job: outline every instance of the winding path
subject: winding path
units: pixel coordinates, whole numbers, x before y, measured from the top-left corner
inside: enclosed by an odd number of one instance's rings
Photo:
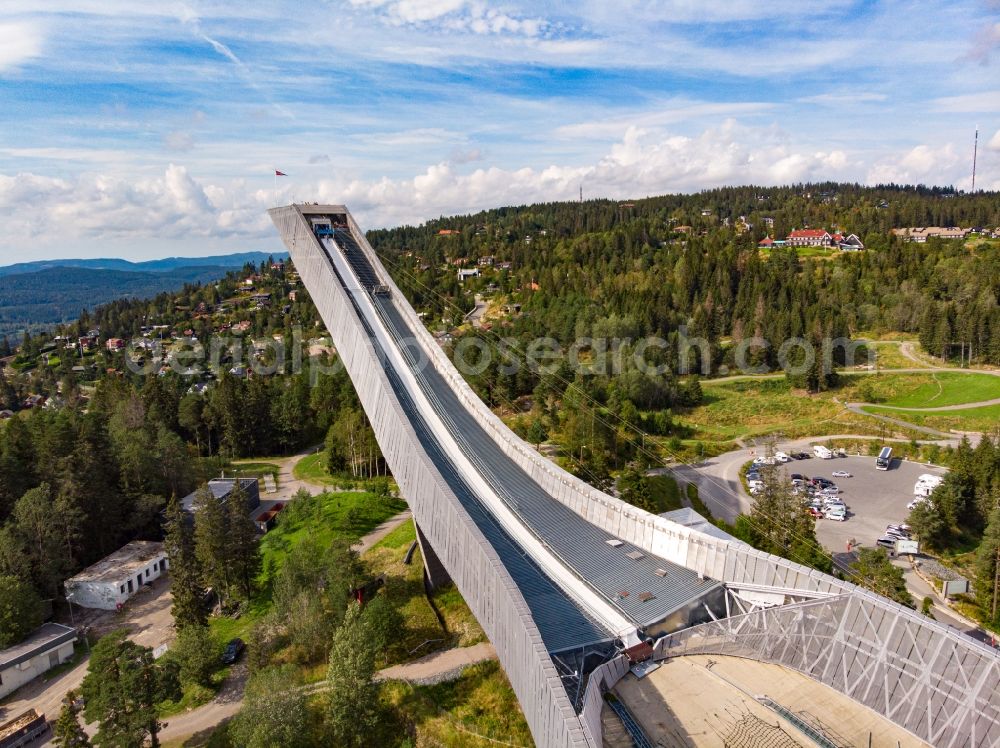
[[[495,651],[488,641],[468,647],[451,649],[435,652],[412,662],[393,666],[380,671],[375,677],[379,680],[405,680],[415,684],[429,684],[455,678],[469,665],[496,658]],[[242,704],[247,668],[243,665],[235,671],[215,699],[207,704],[166,720],[167,724],[159,734],[161,741],[174,741],[210,731],[239,712]],[[408,508],[381,524],[354,544],[354,549],[366,550],[412,516]],[[309,693],[323,691],[323,683],[310,686],[305,689]]]

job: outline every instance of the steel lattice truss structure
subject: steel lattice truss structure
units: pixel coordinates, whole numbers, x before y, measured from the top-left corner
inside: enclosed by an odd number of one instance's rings
[[[736,656],[781,665],[801,672],[867,706],[931,744],[945,748],[977,748],[1000,745],[1000,664],[990,651],[968,647],[962,634],[936,635],[915,616],[900,615],[894,605],[881,605],[878,598],[849,593],[822,599],[762,609],[693,627],[661,639],[656,646],[657,659],[695,653]]]

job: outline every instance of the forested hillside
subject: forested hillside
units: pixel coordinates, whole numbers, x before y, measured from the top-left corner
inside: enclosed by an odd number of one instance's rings
[[[187,283],[205,283],[221,277],[229,269],[216,266],[183,267],[164,272],[132,272],[119,270],[57,267],[34,272],[0,276],[0,335],[19,335],[26,330],[32,332],[76,319],[82,311],[121,297],[147,298],[163,291],[176,289]]]
[[[418,308],[452,320],[471,309],[473,291],[495,292],[505,302],[520,304],[520,312],[502,320],[503,334],[522,339],[552,335],[565,345],[582,336],[661,336],[673,340],[680,328],[713,342],[712,367],[732,366],[733,344],[752,336],[765,338],[772,346],[760,355],[773,368],[781,342],[794,335],[814,339],[892,331],[921,332],[928,350],[942,356],[971,346],[973,361],[1000,363],[1000,245],[987,240],[971,251],[963,242],[932,240],[925,244],[908,244],[888,233],[893,227],[929,225],[1000,226],[1000,202],[994,194],[959,195],[938,190],[858,187],[832,184],[781,188],[730,188],[693,195],[666,196],[627,203],[608,202],[558,203],[496,210],[368,234],[398,282]],[[860,235],[868,251],[816,256],[788,247],[761,252],[756,245],[766,235],[780,237],[804,225]],[[482,257],[490,271],[459,284],[455,267],[476,267]],[[670,345],[666,354],[675,371],[678,345]]]
[[[7,335],[20,337],[23,333],[51,329],[53,325],[74,320],[85,310],[93,310],[96,306],[121,298],[145,299],[164,291],[179,289],[186,284],[197,284],[210,282],[247,263],[259,263],[268,259],[269,255],[259,252],[200,258],[170,258],[138,263],[115,259],[41,261],[0,266],[0,337]]]

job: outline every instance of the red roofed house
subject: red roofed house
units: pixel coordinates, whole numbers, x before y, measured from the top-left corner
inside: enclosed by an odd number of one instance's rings
[[[458,235],[461,233],[460,230],[450,229],[442,229],[438,231],[438,236],[445,236]]]
[[[822,229],[802,229],[800,230],[794,230],[788,235],[787,240],[788,244],[795,247],[804,246],[833,246],[833,238],[830,233]]]
[[[125,340],[117,338],[112,338],[106,341],[106,346],[107,350],[112,352],[124,349],[125,347]]]
[[[764,248],[768,249],[774,246],[775,241],[769,236],[767,236],[758,243],[758,248]]]

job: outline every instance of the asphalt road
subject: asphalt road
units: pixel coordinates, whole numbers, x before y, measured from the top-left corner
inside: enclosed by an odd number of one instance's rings
[[[895,459],[890,471],[876,471],[874,457],[851,456],[826,460],[814,458],[787,463],[784,468],[787,473],[797,472],[812,477],[822,476],[833,480],[842,491],[841,496],[849,508],[847,521],[818,520],[816,527],[817,538],[826,549],[834,553],[843,553],[850,538],[860,547],[872,547],[876,538],[882,535],[887,524],[904,522],[908,513],[905,505],[913,498],[913,485],[922,473],[945,474],[943,469]],[[739,477],[741,466],[761,453],[761,448],[750,448],[726,453],[696,466],[685,465],[673,467],[672,472],[681,480],[698,484],[700,495],[714,515],[732,523],[737,514],[750,511],[751,498],[743,489]],[[933,612],[935,619],[987,644],[991,644],[991,635],[944,606],[930,587],[913,569],[905,556],[894,562],[903,569],[908,589],[918,604],[926,596],[935,601]],[[809,451],[810,443],[819,443],[831,437],[782,442],[777,447],[783,451]],[[852,474],[852,478],[832,478],[834,470],[846,470]]]

